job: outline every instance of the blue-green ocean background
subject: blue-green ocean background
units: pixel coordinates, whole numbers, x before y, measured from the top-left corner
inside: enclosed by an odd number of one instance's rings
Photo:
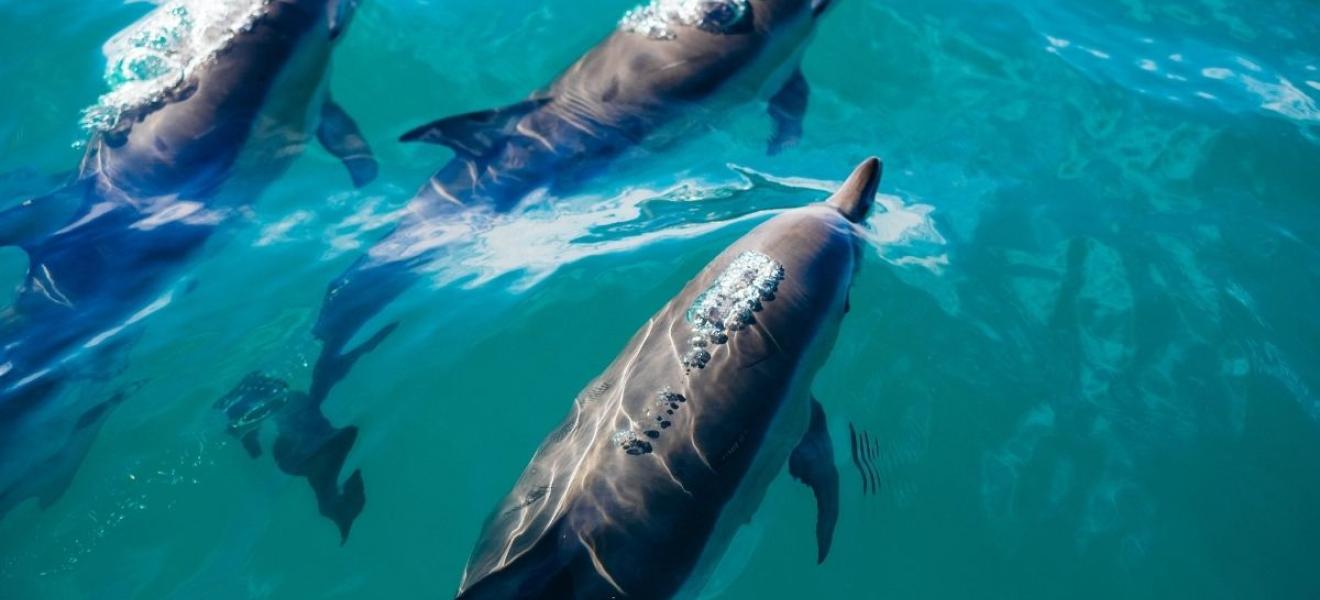
[[[349,466],[363,470],[369,500],[346,546],[316,508],[308,486],[244,455],[210,405],[248,372],[260,368],[305,383],[312,325],[326,284],[387,228],[392,214],[449,154],[444,148],[397,145],[398,133],[437,117],[510,103],[547,81],[607,33],[633,0],[366,0],[338,52],[332,82],[338,100],[358,118],[384,166],[380,181],[357,193],[329,154],[313,147],[233,231],[188,269],[197,288],[153,316],[104,389],[140,381],[141,388],[108,419],[66,495],[45,511],[31,501],[0,520],[0,598],[275,598],[446,597],[456,586],[480,524],[582,386],[608,363],[639,325],[721,248],[776,209],[822,198],[810,185],[775,185],[732,169],[836,182],[869,153],[885,157],[889,216],[881,215],[837,348],[815,384],[842,452],[849,422],[881,440],[882,493],[868,497],[843,453],[843,516],[830,561],[814,565],[812,496],[785,476],[774,485],[723,585],[725,598],[1319,598],[1320,586],[1320,6],[1312,0],[841,0],[821,24],[803,65],[814,90],[802,145],[780,156],[766,157],[764,106],[748,104],[688,143],[615,168],[574,195],[528,208],[493,242],[406,296],[385,315],[404,326],[337,388],[326,406],[332,420],[363,429]],[[0,166],[6,206],[41,178],[76,166],[80,113],[104,91],[101,43],[151,8],[149,4],[82,0],[0,1]],[[17,251],[0,249],[0,302],[6,304],[26,265]]]

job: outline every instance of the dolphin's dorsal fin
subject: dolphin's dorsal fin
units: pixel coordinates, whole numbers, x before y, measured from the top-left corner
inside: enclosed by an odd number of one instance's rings
[[[13,246],[23,247],[58,230],[69,223],[79,208],[83,207],[85,200],[85,192],[90,188],[90,179],[85,179],[73,183],[48,195],[24,201],[0,212],[0,247]]]
[[[811,405],[811,420],[807,431],[800,443],[790,456],[789,465],[790,474],[796,479],[811,487],[817,503],[817,518],[818,564],[824,562],[830,549],[839,511],[839,478],[833,455],[833,448],[828,431],[823,407],[813,397]]]
[[[860,223],[867,217],[874,203],[876,193],[882,177],[883,165],[879,159],[872,157],[862,162],[827,202],[853,223]]]
[[[404,142],[418,141],[448,146],[462,157],[476,159],[486,156],[510,135],[508,126],[514,121],[536,110],[552,100],[547,97],[538,97],[500,108],[478,111],[444,118],[411,130],[399,139]]]

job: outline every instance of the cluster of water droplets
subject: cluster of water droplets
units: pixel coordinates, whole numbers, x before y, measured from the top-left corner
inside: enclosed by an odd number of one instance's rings
[[[100,97],[97,104],[84,111],[82,126],[90,132],[106,130],[115,126],[124,112],[153,103],[175,88],[198,68],[205,65],[238,33],[250,28],[271,0],[169,0],[109,40],[103,48],[107,66],[104,78],[110,90]]]
[[[772,300],[785,274],[782,265],[760,252],[744,252],[737,257],[713,283],[694,302],[685,316],[692,327],[692,334],[689,343],[690,348],[683,358],[684,365],[689,368],[704,368],[712,356],[707,347],[726,343],[730,332],[740,331],[755,322],[754,313],[762,310],[762,303]]]
[[[653,406],[647,408],[645,412],[646,416],[654,419],[654,425],[660,429],[650,428],[639,432],[636,427],[618,431],[612,436],[612,441],[627,453],[631,455],[640,455],[647,454],[653,451],[653,446],[648,440],[655,440],[661,437],[661,430],[671,428],[676,413],[688,400],[682,395],[667,386],[656,393]]]
[[[673,26],[689,26],[715,33],[727,32],[743,20],[748,13],[749,0],[652,0],[647,4],[638,6],[627,12],[619,23],[621,30],[643,34],[652,39],[672,39],[676,37]]]

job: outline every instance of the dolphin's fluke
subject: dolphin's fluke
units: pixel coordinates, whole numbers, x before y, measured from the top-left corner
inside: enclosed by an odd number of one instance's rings
[[[354,520],[365,505],[364,487],[360,471],[355,471],[340,487],[339,476],[358,435],[357,427],[335,428],[321,411],[319,402],[307,393],[293,390],[282,380],[255,372],[248,375],[235,389],[215,403],[215,408],[224,412],[230,421],[228,428],[252,458],[258,458],[262,452],[259,440],[260,428],[267,419],[275,420],[277,436],[272,447],[272,454],[279,469],[288,474],[306,479],[316,495],[319,512],[335,523],[341,535],[341,543],[346,540]]]
[[[527,100],[505,107],[473,112],[440,119],[409,131],[399,138],[404,142],[417,141],[448,146],[464,159],[479,159],[485,157],[511,134],[509,126],[512,122],[534,111],[549,102],[550,98],[541,97]]]
[[[883,164],[878,158],[871,157],[861,163],[828,202],[832,206],[852,222],[859,223],[866,219],[874,203],[875,196],[882,176]]]
[[[365,506],[364,486],[360,470],[354,471],[341,487],[338,482],[339,476],[358,435],[358,427],[335,428],[318,409],[308,409],[300,405],[305,403],[306,394],[295,392],[291,405],[279,418],[279,432],[271,451],[279,468],[289,474],[306,478],[316,497],[320,514],[328,518],[335,523],[341,535],[341,543],[346,541],[353,522]]]
[[[813,399],[811,420],[808,430],[799,446],[793,451],[789,461],[789,471],[792,476],[812,488],[818,507],[817,523],[818,564],[823,563],[828,555],[839,514],[839,478],[833,455],[833,448],[829,435],[824,411],[819,402]]]
[[[357,124],[343,108],[332,100],[327,100],[322,107],[320,124],[317,131],[318,139],[329,152],[341,160],[350,173],[354,186],[360,188],[374,180],[378,173],[378,166],[371,149]]]

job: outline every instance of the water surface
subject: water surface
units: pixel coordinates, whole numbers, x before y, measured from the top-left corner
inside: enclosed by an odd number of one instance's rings
[[[346,546],[316,510],[307,485],[243,454],[210,405],[255,368],[305,383],[315,348],[308,334],[326,285],[385,230],[416,187],[450,155],[443,148],[398,145],[397,134],[437,117],[511,103],[548,80],[608,32],[631,0],[503,0],[499,3],[367,0],[337,54],[332,86],[374,144],[384,169],[377,183],[353,193],[337,160],[313,147],[232,232],[188,269],[197,286],[154,314],[127,355],[77,392],[102,395],[131,383],[141,386],[107,421],[67,493],[46,511],[30,501],[0,520],[0,598],[250,597],[257,598],[444,596],[454,589],[482,521],[581,387],[606,366],[636,328],[723,247],[777,210],[818,200],[867,154],[886,157],[883,206],[837,349],[816,383],[843,459],[849,422],[880,440],[881,491],[865,496],[859,475],[844,463],[842,518],[830,561],[815,567],[811,493],[784,476],[775,484],[717,588],[720,597],[937,598],[1320,598],[1320,316],[1320,49],[1320,13],[1310,1],[841,0],[821,25],[803,68],[814,89],[802,145],[777,157],[764,155],[769,120],[752,104],[670,151],[621,164],[571,197],[536,201],[469,246],[381,316],[404,326],[337,388],[326,405],[331,420],[363,429],[347,469],[362,468],[369,501]],[[0,0],[0,82],[0,203],[6,206],[77,165],[85,109],[108,91],[102,45],[152,7],[147,3]],[[20,280],[26,262],[13,248],[0,251],[0,301]]]

